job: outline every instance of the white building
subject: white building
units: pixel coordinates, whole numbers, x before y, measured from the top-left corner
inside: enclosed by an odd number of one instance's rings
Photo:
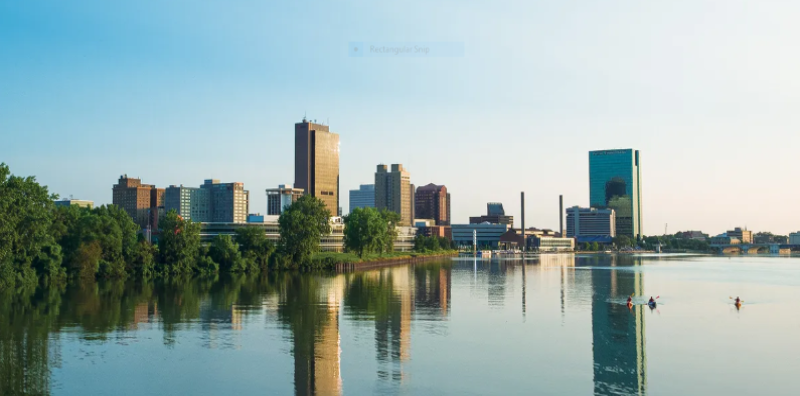
[[[500,237],[511,229],[511,225],[507,224],[493,224],[485,222],[478,224],[455,224],[451,226],[452,236],[453,241],[458,245],[465,246],[472,246],[473,242],[473,231],[477,232],[477,243],[479,247],[487,246],[496,249],[500,240]]]
[[[289,184],[283,184],[275,188],[266,190],[267,198],[267,215],[280,215],[286,207],[297,201],[304,193],[304,189],[294,188]]]
[[[567,209],[567,229],[566,231],[567,237],[590,236],[605,236],[616,237],[615,211],[611,209],[581,208],[576,206]]]

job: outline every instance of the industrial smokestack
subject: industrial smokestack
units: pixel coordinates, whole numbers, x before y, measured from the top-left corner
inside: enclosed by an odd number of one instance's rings
[[[525,203],[524,192],[521,192],[521,225],[522,245],[522,249],[523,253],[524,253],[526,249],[525,226]]]
[[[560,235],[563,239],[564,235],[563,220],[564,219],[563,206],[563,195],[559,195],[559,229]]]

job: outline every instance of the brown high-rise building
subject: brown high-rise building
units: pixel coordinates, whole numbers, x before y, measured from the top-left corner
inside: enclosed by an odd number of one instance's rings
[[[414,193],[412,185],[410,183],[410,175],[401,164],[391,164],[391,172],[386,165],[378,165],[375,175],[375,207],[380,210],[385,209],[400,214],[400,225],[408,226],[412,225],[414,214]]]
[[[423,219],[431,219],[435,220],[436,224],[442,226],[450,225],[451,221],[450,212],[450,196],[445,185],[436,185],[431,183],[416,189],[415,200],[415,217]]]
[[[295,124],[295,177],[294,188],[302,189],[307,193],[323,201],[332,216],[336,216],[339,209],[339,135],[329,131],[329,126],[309,122],[304,118],[302,122]]]
[[[142,184],[140,179],[128,178],[127,175],[121,175],[117,185],[114,185],[112,189],[112,203],[122,208],[133,218],[134,222],[144,230],[148,225],[157,226],[157,218],[158,208],[163,206],[164,189],[158,189],[154,185]]]

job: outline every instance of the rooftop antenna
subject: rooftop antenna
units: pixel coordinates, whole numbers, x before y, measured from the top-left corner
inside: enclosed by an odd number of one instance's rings
[[[306,113],[304,110],[303,122],[306,122],[307,118],[306,117]]]

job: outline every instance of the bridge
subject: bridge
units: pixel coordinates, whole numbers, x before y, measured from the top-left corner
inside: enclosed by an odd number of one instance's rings
[[[774,243],[739,243],[737,244],[712,244],[711,247],[715,249],[720,253],[731,253],[754,254],[760,253],[781,254],[787,254],[796,249],[800,248],[800,245],[794,245]]]

